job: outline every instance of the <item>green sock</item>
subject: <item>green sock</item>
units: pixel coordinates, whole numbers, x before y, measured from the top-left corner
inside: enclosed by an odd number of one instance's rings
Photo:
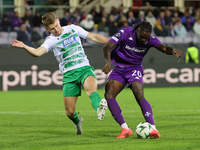
[[[99,94],[97,93],[99,92],[94,92],[88,97],[90,97],[93,109],[94,108],[97,112],[98,107],[99,109],[99,104],[101,100],[101,98]]]
[[[76,126],[79,122],[79,120],[77,112],[75,110],[75,113],[73,117],[69,117],[69,119],[73,121],[75,125],[76,123]]]

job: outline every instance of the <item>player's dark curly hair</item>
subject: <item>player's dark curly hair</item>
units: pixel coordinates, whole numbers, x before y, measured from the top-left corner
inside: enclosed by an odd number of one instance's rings
[[[152,26],[149,22],[145,21],[143,21],[141,22],[134,27],[133,32],[139,28],[144,31],[146,32],[150,32],[151,34],[152,30]]]

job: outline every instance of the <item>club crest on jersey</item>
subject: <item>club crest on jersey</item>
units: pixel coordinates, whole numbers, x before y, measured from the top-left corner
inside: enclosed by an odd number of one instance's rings
[[[62,41],[63,47],[67,47],[72,45],[76,43],[77,43],[77,41],[75,37],[76,36],[72,36],[72,37],[66,39]]]

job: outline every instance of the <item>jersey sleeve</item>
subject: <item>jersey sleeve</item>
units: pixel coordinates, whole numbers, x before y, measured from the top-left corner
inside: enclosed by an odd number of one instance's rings
[[[109,41],[111,41],[113,43],[118,44],[122,42],[123,42],[124,38],[125,40],[126,34],[125,36],[125,31],[126,30],[122,29],[120,30],[111,37]]]
[[[150,42],[152,46],[152,47],[156,47],[161,44],[163,43],[157,38],[152,36],[151,37],[151,41]]]
[[[48,53],[52,48],[52,44],[55,42],[52,42],[49,36],[47,37],[46,38],[44,42],[41,46],[45,47]]]
[[[74,26],[78,32],[78,34],[81,38],[86,39],[86,37],[89,32],[85,30],[81,27],[80,26],[74,25]]]

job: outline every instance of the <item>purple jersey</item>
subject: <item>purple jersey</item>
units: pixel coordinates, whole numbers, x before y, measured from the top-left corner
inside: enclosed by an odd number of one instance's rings
[[[162,44],[157,38],[153,37],[150,34],[150,37],[148,41],[144,43],[141,43],[137,42],[136,37],[136,31],[133,32],[134,27],[127,27],[129,28],[124,28],[119,31],[114,35],[110,38],[110,41],[118,45],[112,50],[111,55],[111,60],[112,64],[119,66],[126,67],[140,66],[144,57],[148,51],[150,47],[156,47],[160,44]]]

